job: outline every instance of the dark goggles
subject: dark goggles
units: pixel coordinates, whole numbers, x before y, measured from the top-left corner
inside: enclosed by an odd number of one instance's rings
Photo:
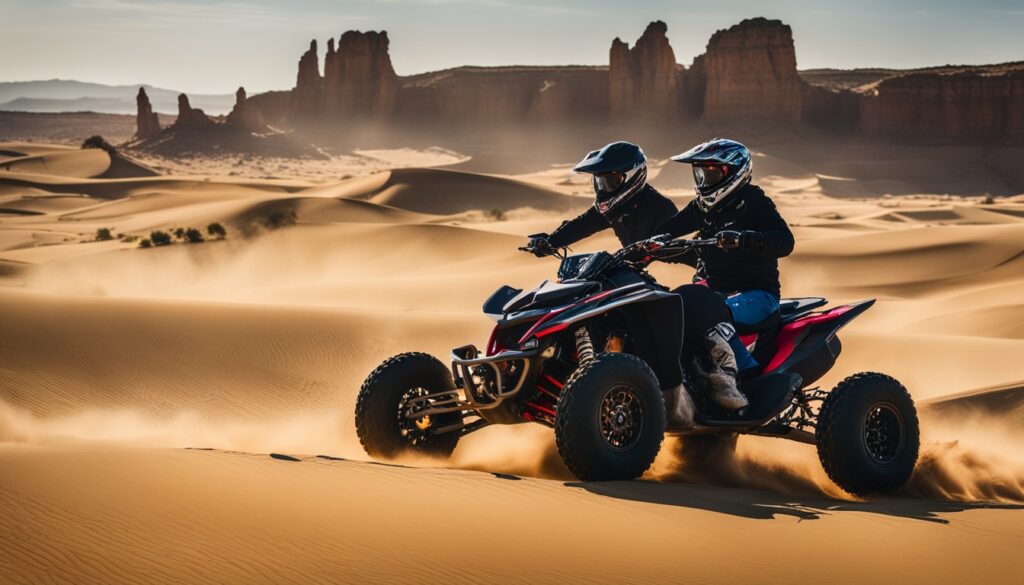
[[[626,178],[625,173],[617,172],[611,172],[609,173],[594,174],[593,179],[594,185],[596,190],[601,193],[612,193],[622,185]]]
[[[728,166],[724,165],[694,165],[692,170],[696,186],[702,188],[707,188],[715,186],[723,180],[728,173]]]

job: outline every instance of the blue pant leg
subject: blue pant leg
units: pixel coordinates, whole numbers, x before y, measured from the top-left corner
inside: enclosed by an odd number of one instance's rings
[[[772,314],[779,308],[779,298],[765,290],[756,289],[736,294],[726,298],[725,301],[733,315],[734,322],[738,324],[751,325],[758,323]],[[758,366],[758,362],[752,356],[740,340],[739,335],[735,335],[729,342],[736,356],[738,368],[741,371]]]
[[[770,292],[760,289],[756,289],[736,294],[726,298],[725,301],[732,313],[734,322],[738,324],[753,325],[767,318],[779,308],[780,299]]]

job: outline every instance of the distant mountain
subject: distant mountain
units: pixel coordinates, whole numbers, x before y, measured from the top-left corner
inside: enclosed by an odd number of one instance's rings
[[[91,111],[105,113],[134,114],[136,110],[135,98],[140,86],[145,88],[155,111],[170,114],[177,114],[177,96],[182,92],[145,85],[108,85],[70,80],[49,80],[14,82],[0,82],[0,110],[32,112],[60,112]],[[235,100],[234,94],[188,94],[193,107],[202,109],[209,115],[221,115],[230,112]]]

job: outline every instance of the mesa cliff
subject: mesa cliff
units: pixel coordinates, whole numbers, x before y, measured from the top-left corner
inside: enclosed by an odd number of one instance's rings
[[[758,18],[744,21],[726,30],[720,30],[711,37],[703,60],[705,89],[703,116],[712,121],[744,119],[775,120],[794,123],[800,121],[801,107],[801,81],[797,72],[797,63],[791,28],[780,21]]]
[[[678,63],[664,21],[651,22],[632,46],[616,37],[610,44],[608,66],[540,66],[462,67],[402,77],[397,75],[391,63],[388,34],[383,31],[349,31],[327,41],[322,70],[316,39],[299,58],[294,89],[248,97],[242,92],[228,123],[255,130],[269,124],[287,130],[328,130],[368,126],[392,129],[436,131],[458,127],[482,130],[538,124],[611,126],[623,120],[676,127],[701,124],[713,129],[757,126],[806,126],[837,134],[884,140],[924,142],[1024,141],[1024,63],[1003,67],[948,67],[921,72],[866,70],[850,77],[877,78],[864,85],[824,83],[836,75],[836,70],[821,70],[802,79],[791,27],[778,20],[751,18],[713,34],[704,51],[688,67]],[[208,128],[211,121],[200,111],[189,109],[186,98],[175,127]],[[160,131],[139,95],[138,138],[155,136]]]
[[[1012,139],[1024,136],[1024,68],[1000,74],[970,71],[955,73],[918,73],[887,79],[879,83],[874,93],[862,100],[859,127],[868,136],[932,142],[944,142]]]

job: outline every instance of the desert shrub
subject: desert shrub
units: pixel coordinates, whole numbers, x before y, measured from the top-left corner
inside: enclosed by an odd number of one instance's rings
[[[503,209],[495,208],[484,212],[485,217],[493,221],[503,221],[506,217],[505,211]]]
[[[182,227],[179,227],[172,231],[175,237],[180,240],[186,240],[186,229]]]
[[[148,239],[142,239],[139,243],[139,247],[142,248],[148,248],[152,247],[152,243],[150,239],[146,238]]]
[[[95,240],[98,241],[106,241],[113,240],[114,236],[109,228],[99,228],[96,233]]]
[[[292,210],[287,209],[283,210],[263,210],[262,213],[253,213],[244,217],[242,222],[236,226],[241,236],[247,238],[256,237],[265,232],[292,226],[296,224],[298,219],[296,213]]]
[[[214,237],[218,239],[224,239],[227,234],[225,227],[219,223],[215,222],[208,225],[206,229],[209,236]]]
[[[982,199],[980,203],[984,205],[989,205],[994,204],[995,201],[993,196],[991,195],[992,194],[986,193]]]
[[[115,154],[117,152],[116,148],[99,135],[93,135],[83,141],[81,148],[83,149],[94,148],[103,150],[111,154]]]
[[[275,211],[263,218],[262,224],[268,229],[272,230],[294,225],[297,221],[297,216],[293,210],[289,210],[285,211]]]
[[[133,243],[137,241],[139,237],[133,235],[125,234],[119,234],[118,239],[124,242],[129,243]]]
[[[153,230],[150,235],[150,240],[154,246],[158,246],[169,245],[172,240],[170,234],[161,230]]]
[[[190,227],[185,232],[185,237],[189,243],[199,243],[204,241],[203,237],[200,231],[196,228]]]

